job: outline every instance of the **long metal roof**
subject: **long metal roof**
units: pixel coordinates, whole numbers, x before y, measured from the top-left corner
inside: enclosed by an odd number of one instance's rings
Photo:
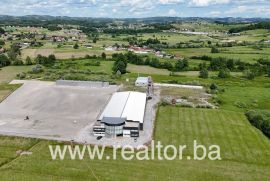
[[[113,94],[109,102],[102,113],[99,118],[100,122],[103,118],[104,117],[121,117],[122,113],[124,109],[129,96],[129,92],[117,92]]]
[[[130,121],[134,121],[138,122],[143,123],[144,119],[144,115],[146,102],[146,95],[145,93],[135,92],[116,92],[118,93],[114,93],[111,99],[102,113],[99,118],[100,122],[104,117],[114,117],[125,118]]]
[[[125,108],[122,114],[122,117],[126,117],[128,119],[126,120],[141,122],[139,123],[143,123],[145,110],[146,100],[146,95],[145,93],[135,92],[130,92],[130,94],[127,102],[125,106]]]

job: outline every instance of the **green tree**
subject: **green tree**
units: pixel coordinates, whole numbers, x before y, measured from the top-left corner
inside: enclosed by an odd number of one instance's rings
[[[115,74],[120,71],[122,73],[120,74],[125,74],[126,72],[127,65],[124,61],[120,60],[116,61],[115,61],[113,66],[112,69],[113,73]]]
[[[48,57],[48,63],[50,64],[54,64],[56,60],[56,58],[54,54],[50,54]]]
[[[201,63],[199,65],[199,70],[206,69],[207,69],[207,66],[205,62]]]
[[[218,53],[221,52],[217,49],[219,48],[213,47],[212,46],[211,53]]]
[[[93,43],[97,43],[97,37],[94,37],[93,39]]]
[[[5,54],[1,54],[0,57],[0,67],[2,67],[10,65],[11,63],[9,59]]]
[[[234,60],[233,59],[229,59],[226,63],[227,64],[227,68],[231,70],[233,70],[235,66]]]
[[[24,62],[20,59],[22,58],[20,58],[16,59],[16,60],[12,62],[12,65],[19,66],[24,65]]]
[[[185,60],[178,60],[175,65],[175,70],[178,71],[184,70],[188,68],[189,64],[187,59],[183,59]]]
[[[268,68],[267,66],[267,72],[269,78],[270,76],[270,65]]]
[[[106,53],[104,51],[101,55],[102,59],[106,59]]]
[[[16,61],[21,54],[20,48],[17,44],[13,44],[12,46],[11,44],[11,47],[7,54],[9,58],[12,63]]]
[[[150,64],[150,66],[157,68],[161,65],[160,64],[159,59],[155,58],[152,58],[149,64]]]
[[[76,43],[73,47],[74,49],[78,49],[79,47],[80,46]]]
[[[5,41],[4,40],[0,40],[0,46],[5,45]]]
[[[4,29],[0,27],[0,34],[4,34],[5,32],[5,30]]]
[[[205,69],[200,70],[199,75],[200,79],[201,78],[207,79],[209,75],[208,74],[208,70],[204,68]]]
[[[27,55],[25,62],[26,65],[32,65],[33,64],[31,58],[28,56]]]

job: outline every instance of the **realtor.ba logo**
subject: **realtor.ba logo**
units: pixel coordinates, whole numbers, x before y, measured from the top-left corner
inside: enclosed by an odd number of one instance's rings
[[[173,145],[164,145],[159,141],[152,141],[150,146],[141,145],[135,148],[129,145],[123,146],[115,146],[111,149],[105,149],[105,146],[101,146],[79,145],[49,145],[49,149],[51,156],[52,160],[62,160],[67,159],[76,160],[91,159],[89,160],[97,159],[101,160],[105,159],[108,160],[112,159],[115,160],[120,157],[121,159],[126,160],[177,160],[175,159],[182,160],[184,159],[189,160],[198,160],[198,161],[207,159],[215,161],[216,160],[221,160],[220,147],[219,145],[213,145],[207,146],[200,144],[194,139],[193,144],[190,149],[187,145],[181,145],[177,146]]]

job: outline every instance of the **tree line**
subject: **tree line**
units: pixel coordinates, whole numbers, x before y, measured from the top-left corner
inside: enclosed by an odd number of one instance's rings
[[[129,52],[124,54],[122,53],[116,53],[112,55],[112,60],[116,61],[114,63],[113,72],[115,73],[119,70],[122,74],[127,72],[126,71],[127,63],[138,65],[147,65],[155,68],[166,69],[172,71],[183,71],[188,69],[189,65],[189,63],[187,59],[179,60],[173,65],[171,62],[167,61],[162,62],[157,58],[151,58],[148,56],[140,56],[135,54],[131,52]]]
[[[244,31],[259,29],[270,29],[270,22],[260,22],[258,23],[249,25],[240,27],[231,28],[229,31],[229,33],[238,33]]]

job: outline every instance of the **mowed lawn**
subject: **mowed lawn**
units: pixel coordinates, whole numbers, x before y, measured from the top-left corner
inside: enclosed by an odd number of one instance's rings
[[[17,76],[15,75],[22,72],[26,72],[30,70],[31,70],[32,66],[7,66],[9,67],[4,67],[0,69],[0,102],[4,99],[11,93],[19,87],[21,86],[19,85],[13,85],[7,84],[11,81]]]
[[[259,131],[252,127],[245,118],[243,114],[229,111],[198,109],[180,108],[167,106],[159,108],[155,133],[155,141],[161,141],[164,145],[168,144],[181,145],[187,144],[188,148],[184,155],[192,156],[192,146],[193,140],[197,140],[201,144],[208,146],[212,144],[220,145],[222,161],[215,161],[205,160],[201,161],[187,160],[186,159],[169,161],[159,160],[140,161],[136,160],[128,161],[123,161],[118,154],[118,160],[90,160],[87,158],[73,161],[69,159],[53,161],[51,160],[48,147],[49,144],[56,144],[55,142],[41,141],[36,144],[29,150],[34,153],[31,155],[24,155],[19,157],[13,161],[4,165],[0,169],[0,180],[79,180],[83,181],[88,180],[169,180],[235,180],[269,180],[270,176],[270,141]],[[112,149],[106,149],[106,155],[112,155]],[[14,146],[21,143],[15,142]],[[26,139],[21,139],[22,143]]]

